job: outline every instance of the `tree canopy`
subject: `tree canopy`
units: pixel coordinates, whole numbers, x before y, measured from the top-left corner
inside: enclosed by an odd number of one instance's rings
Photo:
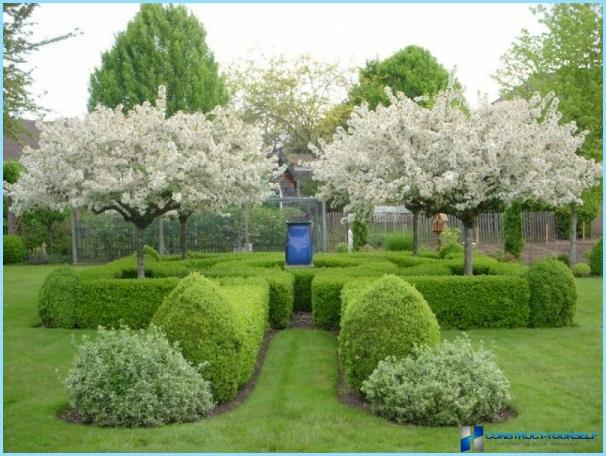
[[[49,44],[60,41],[75,35],[77,30],[58,36],[37,41],[33,41],[31,28],[34,24],[31,20],[31,16],[34,10],[38,5],[34,3],[3,3],[3,55],[4,59],[3,70],[3,127],[4,135],[18,141],[20,135],[24,130],[20,122],[25,114],[36,114],[45,110],[38,103],[35,96],[31,92],[32,79],[31,70],[25,70],[22,66],[27,60],[28,55]]]
[[[125,112],[146,101],[155,102],[158,86],[165,86],[167,95],[166,115],[170,116],[179,111],[188,112],[208,112],[218,105],[224,105],[229,100],[223,77],[219,74],[218,65],[206,43],[206,32],[202,24],[183,6],[152,4],[142,4],[138,13],[123,32],[118,33],[113,47],[102,54],[101,66],[95,69],[90,78],[88,108],[90,112],[99,104],[112,108],[121,104]]]
[[[602,68],[603,64],[602,35],[603,11],[601,4],[562,3],[546,6],[541,5],[533,8],[533,12],[546,29],[543,33],[533,35],[525,29],[502,58],[502,65],[494,76],[501,86],[502,97],[507,98],[518,96],[528,98],[535,92],[545,95],[553,91],[559,99],[559,109],[565,122],[575,121],[580,129],[590,131],[580,151],[582,155],[602,161]]]

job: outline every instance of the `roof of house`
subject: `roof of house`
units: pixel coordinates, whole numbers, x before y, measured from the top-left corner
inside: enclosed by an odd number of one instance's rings
[[[19,137],[17,141],[5,135],[3,139],[3,157],[4,161],[13,160],[18,160],[22,154],[23,148],[27,145],[33,148],[38,148],[39,132],[35,125],[36,121],[32,120],[24,120],[22,121],[25,131],[19,135]]]

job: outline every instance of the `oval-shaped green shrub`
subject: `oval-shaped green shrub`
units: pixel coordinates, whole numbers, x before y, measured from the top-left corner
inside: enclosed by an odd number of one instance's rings
[[[584,263],[577,263],[571,268],[573,273],[575,277],[589,277],[591,274],[591,269],[589,265]]]
[[[97,338],[87,341],[79,347],[77,355],[65,381],[70,397],[71,405],[86,422],[102,426],[156,426],[164,423],[193,421],[205,416],[214,405],[209,382],[200,375],[200,369],[189,364],[175,347],[171,345],[161,331],[153,327],[147,331],[134,331],[124,327],[119,330],[100,330]]]
[[[456,258],[464,253],[464,248],[460,243],[449,242],[444,245],[440,248],[439,253],[440,258],[445,259]]]
[[[222,403],[232,398],[239,386],[238,349],[239,342],[230,306],[217,285],[199,274],[192,273],[181,281],[177,286],[165,299],[154,315],[151,323],[162,329],[170,341],[178,341],[181,351],[186,359],[196,365],[203,362],[208,362],[206,375],[211,383],[214,397]]]
[[[437,347],[417,346],[408,357],[401,359],[390,357],[380,362],[375,370],[363,384],[362,391],[370,403],[371,412],[401,423],[435,426],[450,426],[465,423],[480,423],[491,422],[498,418],[510,396],[509,391],[509,382],[496,364],[493,353],[483,348],[474,350],[467,337],[461,337],[452,342],[445,341]]]
[[[77,307],[80,296],[81,288],[81,284],[80,279],[74,269],[68,266],[61,266],[51,272],[44,281],[38,295],[38,312],[42,322],[45,326],[49,327],[72,328],[77,326]]]
[[[561,261],[554,259],[546,259],[533,264],[529,269],[528,278],[530,293],[530,308],[529,327],[551,327],[562,326],[571,324],[575,313],[577,293],[573,274],[570,269]]]
[[[3,235],[3,264],[10,264],[23,262],[25,258],[27,253],[24,242],[20,236],[16,235]]]
[[[365,289],[345,308],[341,322],[340,353],[347,381],[355,388],[359,388],[364,380],[373,372],[379,362],[388,356],[403,357],[410,353],[415,344],[435,345],[439,340],[440,334],[437,319],[420,293],[412,286],[397,276],[386,275]]]
[[[593,246],[589,254],[589,260],[592,274],[599,275],[601,276],[603,272],[603,238],[600,238]]]

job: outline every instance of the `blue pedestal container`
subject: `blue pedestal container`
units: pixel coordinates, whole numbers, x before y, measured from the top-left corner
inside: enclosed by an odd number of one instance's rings
[[[287,222],[287,234],[286,251],[285,253],[287,266],[311,266],[313,255],[311,233],[311,222]]]

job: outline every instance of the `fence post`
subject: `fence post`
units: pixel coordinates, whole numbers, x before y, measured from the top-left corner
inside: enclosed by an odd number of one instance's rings
[[[327,244],[327,222],[326,205],[324,200],[321,201],[322,217],[322,238],[323,252],[327,252],[328,249]]]
[[[71,234],[72,240],[71,238],[72,248],[72,264],[76,265],[78,262],[78,249],[77,228],[78,218],[77,214],[77,210],[75,207],[71,212]]]
[[[545,225],[545,242],[548,242],[549,240],[549,223],[546,222]]]

